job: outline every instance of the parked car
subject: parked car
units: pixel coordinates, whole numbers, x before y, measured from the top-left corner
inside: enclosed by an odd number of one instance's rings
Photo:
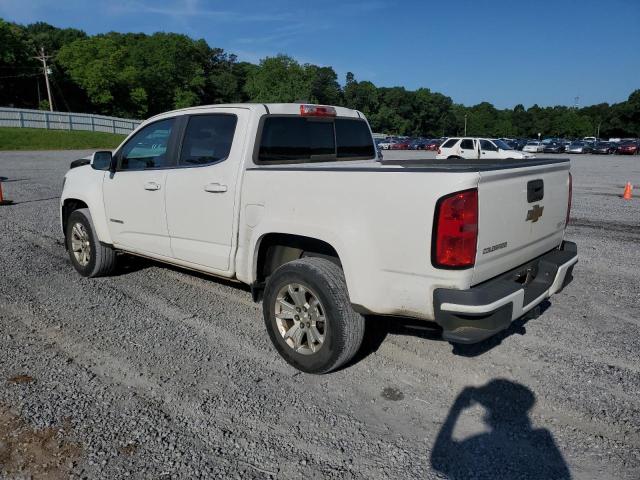
[[[359,112],[347,108],[304,104],[242,104],[193,107],[157,115],[142,123],[115,151],[101,151],[75,164],[65,175],[60,201],[60,221],[71,265],[84,277],[108,276],[125,252],[250,285],[254,301],[261,301],[266,330],[276,350],[294,367],[309,373],[326,373],[347,363],[357,353],[364,337],[365,314],[407,316],[439,323],[448,342],[474,343],[499,332],[565,286],[577,261],[577,245],[564,240],[571,202],[570,162],[565,159],[542,159],[511,166],[500,161],[487,161],[476,169],[476,162],[423,160],[422,168],[406,169],[378,160],[368,124]],[[69,288],[93,288],[86,283],[69,284]]]
[[[388,150],[392,149],[392,147],[396,142],[395,140],[389,139],[381,142],[377,145],[383,150]]]
[[[390,149],[393,150],[409,150],[410,148],[410,140],[401,140],[391,144]]]
[[[541,141],[533,140],[529,140],[525,145],[522,150],[524,152],[528,152],[533,153],[542,152],[544,147],[544,146]]]
[[[458,138],[449,139],[438,148],[436,159],[451,159],[455,158],[470,159],[521,159],[532,158],[533,155],[523,152],[519,152],[513,149],[503,141],[498,139],[474,138]]]
[[[559,142],[553,142],[546,144],[543,148],[543,152],[546,153],[563,153],[565,152],[565,148],[563,144]]]
[[[508,143],[516,150],[521,151],[522,151],[524,147],[528,142],[528,140],[526,139],[515,139]]]
[[[569,146],[566,151],[567,153],[580,154],[587,153],[591,153],[593,149],[591,145],[585,141],[573,141]]]
[[[592,153],[599,154],[610,154],[615,153],[617,147],[612,143],[610,142],[597,142],[593,147]]]
[[[423,139],[413,139],[409,144],[409,149],[412,150],[425,150],[426,148],[427,140]]]
[[[622,154],[631,155],[640,153],[640,147],[639,142],[633,141],[627,141],[622,143],[617,147],[616,152],[618,154]]]
[[[438,139],[427,140],[425,147],[425,150],[433,151],[437,151],[437,150],[441,143],[442,142]]]

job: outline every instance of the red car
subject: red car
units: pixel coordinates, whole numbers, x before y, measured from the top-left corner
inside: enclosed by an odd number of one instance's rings
[[[617,150],[616,151],[617,154],[624,154],[629,155],[638,154],[640,153],[640,149],[638,143],[636,142],[630,141],[632,142],[625,142],[618,146]]]
[[[410,141],[408,140],[401,140],[396,143],[391,145],[390,149],[395,150],[408,150],[409,148]]]
[[[425,150],[436,151],[440,145],[442,143],[438,140],[431,140],[426,144],[425,149]]]

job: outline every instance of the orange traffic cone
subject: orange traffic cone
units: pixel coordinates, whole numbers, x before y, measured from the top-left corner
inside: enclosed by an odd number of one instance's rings
[[[627,182],[626,184],[622,198],[628,200],[632,198],[632,188],[633,188],[630,182]]]
[[[3,195],[2,187],[2,183],[0,180],[0,206],[3,205],[9,205],[13,203],[11,200],[6,200]]]

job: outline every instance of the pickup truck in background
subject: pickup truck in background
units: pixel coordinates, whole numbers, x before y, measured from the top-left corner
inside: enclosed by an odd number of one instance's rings
[[[95,152],[89,159],[74,162],[65,177],[60,206],[62,228],[71,263],[82,276],[93,277],[111,273],[121,251],[248,284],[256,301],[262,300],[265,326],[276,349],[291,365],[305,372],[326,373],[347,363],[359,349],[364,333],[364,314],[405,316],[434,321],[442,326],[444,338],[452,342],[474,343],[493,335],[558,291],[568,282],[577,259],[576,245],[564,239],[571,201],[570,163],[564,159],[491,160],[475,159],[385,161],[378,158],[369,125],[361,112],[344,108],[303,104],[239,104],[195,107],[161,114],[144,122],[114,151]]]

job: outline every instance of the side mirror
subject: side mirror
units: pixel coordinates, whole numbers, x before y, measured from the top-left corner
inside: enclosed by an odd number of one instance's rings
[[[111,151],[97,151],[92,155],[91,160],[91,165],[93,169],[100,170],[110,170],[116,165],[111,165],[114,163],[112,153]]]

